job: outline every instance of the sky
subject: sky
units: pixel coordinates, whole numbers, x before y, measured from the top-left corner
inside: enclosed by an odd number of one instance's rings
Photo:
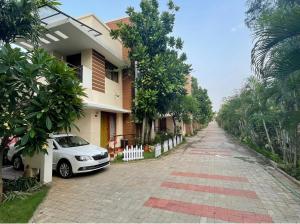
[[[200,85],[208,90],[208,95],[212,101],[214,110],[218,111],[222,103],[224,98],[234,94],[251,74],[250,57],[252,42],[251,34],[248,29],[244,24],[246,5],[246,0],[173,0],[180,7],[180,11],[177,13],[174,30],[174,36],[181,37],[184,42],[184,46],[183,51],[188,55],[188,63],[192,65],[193,70],[191,74],[198,79]],[[127,16],[125,12],[128,6],[133,6],[138,11],[140,0],[61,0],[62,5],[60,7],[63,11],[72,16],[76,17],[92,13],[96,15],[103,22],[120,18]],[[167,0],[158,0],[163,11],[166,7]]]

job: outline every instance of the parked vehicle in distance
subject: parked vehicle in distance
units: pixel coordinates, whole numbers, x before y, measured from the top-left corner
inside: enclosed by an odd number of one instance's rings
[[[77,173],[82,173],[89,172],[101,169],[106,167],[110,165],[110,160],[109,155],[107,149],[101,148],[95,145],[90,144],[85,140],[78,136],[70,134],[58,134],[53,136],[53,160],[52,169],[56,171],[60,176],[64,178],[68,178]],[[8,159],[12,162],[15,169],[21,169],[23,166],[23,158],[21,155],[21,150],[14,147],[10,147],[8,154]]]

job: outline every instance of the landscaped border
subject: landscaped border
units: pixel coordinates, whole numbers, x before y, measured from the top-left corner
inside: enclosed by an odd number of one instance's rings
[[[231,138],[232,139],[237,143],[242,146],[246,148],[250,151],[256,154],[257,156],[266,161],[273,167],[282,174],[286,177],[291,181],[300,187],[300,181],[295,178],[291,176],[283,170],[280,167],[278,163],[269,158],[262,154],[258,152],[253,148],[250,147],[250,146],[243,142],[239,139],[231,134],[225,131]]]

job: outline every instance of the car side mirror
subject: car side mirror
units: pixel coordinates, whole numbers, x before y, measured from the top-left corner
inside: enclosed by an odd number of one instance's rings
[[[57,150],[58,149],[55,143],[53,143],[53,150]]]

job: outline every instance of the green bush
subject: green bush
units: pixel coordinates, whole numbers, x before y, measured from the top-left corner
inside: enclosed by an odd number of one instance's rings
[[[155,145],[159,143],[161,143],[169,139],[174,137],[175,136],[171,133],[167,132],[158,132],[155,137],[155,138],[151,143],[151,145]]]
[[[32,189],[40,186],[40,184],[37,179],[38,178],[26,177],[20,177],[20,178],[13,180],[4,180],[3,185],[4,183],[4,192],[19,191],[28,191]]]
[[[298,167],[296,168],[292,165],[294,164],[279,164],[279,167],[287,173],[298,180],[300,180],[300,168]]]

